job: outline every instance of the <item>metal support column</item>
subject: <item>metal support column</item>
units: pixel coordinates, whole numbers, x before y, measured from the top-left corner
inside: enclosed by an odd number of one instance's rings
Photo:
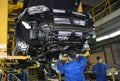
[[[8,23],[8,19],[7,21],[8,17],[8,0],[0,0],[0,58],[6,58],[7,56],[7,35]]]
[[[92,15],[95,20],[95,13],[93,7],[92,9]]]

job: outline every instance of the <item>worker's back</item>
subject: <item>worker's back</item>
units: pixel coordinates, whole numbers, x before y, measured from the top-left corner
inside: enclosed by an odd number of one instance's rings
[[[82,57],[78,57],[78,59],[78,60],[73,60],[68,63],[64,64],[61,68],[62,63],[61,65],[61,61],[58,62],[58,69],[64,73],[66,78],[66,81],[85,81],[83,70],[85,66],[87,63],[87,58],[83,57],[81,58],[83,59],[79,59],[80,58]]]
[[[101,81],[99,80],[103,81],[107,81],[106,74],[106,70],[108,70],[108,67],[105,63],[99,62],[94,65],[92,70],[93,70],[94,73],[95,71],[96,75],[97,81]]]
[[[77,60],[73,60],[71,61],[67,64],[65,64],[65,65],[64,68],[65,66],[65,71],[66,81],[85,81],[83,71],[83,66],[81,66]]]

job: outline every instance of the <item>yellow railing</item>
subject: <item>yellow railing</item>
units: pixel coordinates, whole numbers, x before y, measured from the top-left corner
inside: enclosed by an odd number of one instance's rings
[[[117,4],[117,2],[111,3],[110,0],[104,0],[100,2],[100,3],[91,9],[90,12],[95,20],[95,21],[101,18],[103,18],[105,15],[104,15],[107,10],[109,13],[107,15],[112,13],[112,9],[113,9],[113,7]],[[100,11],[99,11],[97,13],[95,12],[97,9],[100,9]],[[100,9],[101,8],[101,6],[105,6],[102,9]],[[99,17],[99,18],[98,17]],[[98,19],[97,19],[98,18]]]

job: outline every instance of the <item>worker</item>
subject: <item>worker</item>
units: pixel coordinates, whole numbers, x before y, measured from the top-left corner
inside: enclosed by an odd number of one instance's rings
[[[28,70],[26,68],[24,71],[23,77],[24,75],[24,81],[28,81]]]
[[[19,79],[22,81],[23,81],[23,76],[24,78],[23,74],[23,70],[21,70],[19,75]]]
[[[107,81],[106,73],[107,75],[108,73],[108,69],[109,69],[107,64],[106,64],[102,62],[102,58],[99,56],[96,57],[96,58],[98,62],[93,66],[92,71],[92,72],[96,74],[96,81]]]
[[[8,81],[8,72],[7,71],[3,72],[5,73],[4,76],[4,81]]]
[[[57,66],[58,70],[65,74],[66,80],[64,81],[85,81],[84,75],[84,71],[83,71],[86,65],[88,60],[87,59],[86,57],[82,56],[78,56],[78,53],[77,55],[75,51],[70,51],[66,54],[68,54],[68,58],[69,62],[68,63],[64,63],[64,65],[62,62],[63,58],[61,53],[59,56],[59,60],[57,64]]]

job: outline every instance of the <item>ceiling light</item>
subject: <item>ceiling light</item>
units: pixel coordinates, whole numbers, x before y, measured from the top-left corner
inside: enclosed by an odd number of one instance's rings
[[[97,42],[100,41],[108,39],[116,36],[120,35],[120,30],[115,32],[114,32],[110,34],[100,37],[99,36],[96,40]]]
[[[110,33],[110,37],[114,37],[120,35],[120,30],[115,32],[111,34]]]
[[[101,41],[109,38],[109,36],[107,35],[105,36],[103,36],[96,39],[96,41]]]

